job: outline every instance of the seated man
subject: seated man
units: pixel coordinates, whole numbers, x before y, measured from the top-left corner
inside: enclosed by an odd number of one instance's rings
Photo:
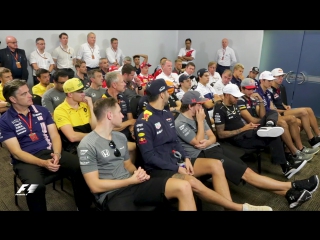
[[[214,109],[215,125],[219,139],[223,139],[238,147],[251,149],[256,148],[260,148],[270,146],[271,150],[271,159],[272,163],[280,165],[284,176],[289,179],[298,172],[306,165],[306,161],[291,165],[286,159],[282,142],[280,136],[284,131],[282,127],[260,127],[260,124],[255,124],[251,122],[246,124],[242,121],[240,111],[237,105],[238,98],[243,96],[244,94],[240,92],[239,87],[234,84],[228,84],[223,88],[224,98],[222,102],[217,102]],[[266,122],[270,121],[274,121],[274,119],[270,119],[268,115],[262,125],[265,126]]]
[[[190,184],[188,182],[166,177],[150,178],[146,171],[140,167],[136,168],[130,159],[127,146],[127,139],[123,134],[112,129],[122,126],[122,120],[123,116],[116,98],[104,98],[96,101],[94,105],[94,111],[97,121],[97,125],[95,129],[82,139],[78,147],[78,154],[80,157],[80,166],[84,177],[91,191],[95,196],[96,200],[101,206],[102,210],[119,211],[129,211],[142,210],[147,206],[158,206],[163,203],[168,199],[174,198],[178,199],[178,209],[186,211],[196,210],[195,202]]]
[[[96,119],[93,113],[93,108],[92,99],[84,94],[84,87],[80,79],[77,78],[67,79],[63,86],[63,89],[66,95],[65,101],[55,108],[54,112],[53,117],[62,139],[64,149],[69,152],[76,153],[76,148],[82,138],[94,129],[96,124]]]
[[[277,110],[280,114],[284,116],[289,115],[293,115],[301,120],[302,127],[305,131],[308,137],[308,141],[311,146],[315,148],[320,146],[320,131],[317,120],[313,111],[310,107],[302,107],[290,109],[292,108],[288,105],[284,104],[279,93],[281,83],[282,85],[283,78],[285,74],[281,68],[276,68],[272,70],[272,74],[275,78],[272,84],[272,96],[273,102]],[[315,137],[312,132],[312,130],[315,134]]]
[[[135,165],[136,157],[136,144],[134,138],[134,133],[133,128],[136,121],[133,117],[128,98],[123,94],[126,85],[123,79],[123,75],[119,72],[115,71],[116,72],[109,72],[106,76],[107,89],[105,93],[107,98],[113,97],[117,100],[121,109],[121,112],[123,116],[122,123],[120,127],[115,127],[113,131],[118,131],[122,133],[127,137],[128,141],[128,147],[130,155],[130,158]],[[124,68],[127,66],[125,64]]]
[[[146,106],[146,110],[140,115],[135,124],[135,136],[137,144],[141,152],[144,167],[151,178],[156,177],[169,177],[182,179],[190,182],[193,192],[202,199],[210,203],[219,205],[227,209],[237,211],[272,211],[272,208],[265,206],[253,206],[247,203],[241,204],[233,202],[231,196],[221,161],[215,161],[212,159],[200,158],[196,159],[196,163],[185,152],[178,139],[175,129],[174,117],[171,112],[164,109],[169,97],[168,89],[170,88],[166,83],[164,79],[153,80],[147,88],[147,92],[149,104]],[[207,187],[200,181],[196,178],[208,174],[212,175],[215,182],[215,191]],[[184,161],[184,165],[177,165],[180,160]]]
[[[63,102],[66,96],[66,95],[63,90],[63,85],[69,78],[68,74],[69,73],[64,70],[57,70],[53,75],[53,77],[54,87],[46,91],[43,95],[41,100],[42,104],[42,106],[46,107],[53,116],[54,109]]]
[[[10,103],[6,101],[6,100],[3,95],[3,88],[5,84],[13,79],[11,70],[7,68],[1,67],[0,70],[0,117],[2,112],[3,113],[8,110],[9,106],[10,108]]]
[[[293,118],[289,124],[286,123],[285,119],[279,116],[276,110],[272,110],[266,111],[262,97],[258,93],[254,93],[255,88],[256,90],[256,85],[254,80],[250,78],[244,78],[241,83],[241,91],[244,95],[238,99],[237,105],[240,111],[241,116],[245,123],[263,124],[266,116],[274,115],[274,124],[272,121],[271,125],[277,125],[283,128],[284,132],[281,137],[286,147],[285,149],[287,160],[289,156],[287,154],[290,154],[293,161],[297,163],[305,160],[309,161],[313,158],[313,154],[316,154],[320,149],[319,147],[315,148],[308,148],[303,146],[301,140],[300,133],[297,121]]]
[[[182,146],[191,159],[208,158],[208,161],[221,161],[225,171],[226,178],[236,185],[240,184],[242,180],[247,182],[258,188],[270,191],[285,197],[289,204],[289,208],[295,208],[311,198],[311,194],[317,189],[319,182],[318,176],[314,175],[308,179],[291,182],[282,182],[258,174],[249,168],[247,166],[242,160],[231,151],[227,151],[217,141],[216,137],[209,127],[205,120],[205,114],[202,105],[206,99],[201,98],[199,92],[195,91],[190,91],[185,93],[182,99],[181,113],[175,121],[175,128]],[[215,189],[215,179],[212,177],[212,182]],[[195,165],[197,164],[197,160],[195,160]]]
[[[33,105],[32,98],[26,81],[16,79],[9,82],[4,86],[3,93],[6,101],[11,103],[11,107],[0,117],[0,142],[4,143],[11,154],[14,172],[19,176],[23,184],[39,184],[34,192],[26,195],[27,204],[30,211],[47,211],[45,192],[46,188],[44,180],[45,176],[55,174],[65,177],[70,176],[71,178],[75,201],[79,211],[87,210],[92,202],[92,197],[82,175],[77,157],[61,149],[61,141],[55,124],[52,119],[51,115],[47,109],[41,106],[37,106]]]
[[[102,73],[100,69],[93,69],[88,72],[88,78],[89,78],[91,83],[89,88],[85,89],[84,91],[86,96],[88,96],[92,98],[92,102],[94,103],[97,100],[103,97],[106,98],[105,91],[106,93],[106,89],[102,87],[103,81],[104,81]]]
[[[54,83],[50,83],[50,73],[47,69],[41,68],[40,68],[36,70],[36,76],[39,83],[33,86],[32,89],[32,93],[41,97],[42,97],[45,92],[50,89],[54,87]]]

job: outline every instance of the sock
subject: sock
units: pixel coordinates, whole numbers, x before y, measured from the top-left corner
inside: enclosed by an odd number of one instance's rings
[[[315,137],[311,137],[313,138],[309,139],[309,141],[315,140]]]
[[[298,151],[302,152],[305,147],[301,147],[303,148]]]

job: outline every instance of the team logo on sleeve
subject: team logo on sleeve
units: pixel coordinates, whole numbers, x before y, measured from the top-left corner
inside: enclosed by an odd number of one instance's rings
[[[145,110],[143,113],[143,118],[142,119],[146,121],[148,121],[149,118],[153,113],[148,110]]]

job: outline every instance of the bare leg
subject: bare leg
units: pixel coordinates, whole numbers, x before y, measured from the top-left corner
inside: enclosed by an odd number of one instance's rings
[[[244,180],[248,183],[256,187],[261,189],[270,191],[282,196],[285,196],[286,192],[291,188],[291,182],[284,182],[278,181],[268,177],[258,174],[248,167],[242,177],[243,181]]]
[[[295,109],[291,109],[284,111],[284,115],[293,115],[301,120],[302,124],[302,126],[308,137],[308,139],[312,139],[314,136],[310,127],[309,115],[308,114],[307,110],[304,108],[297,108]]]
[[[232,201],[232,198],[230,192],[229,187],[225,174],[223,166],[220,160],[216,159],[208,158],[197,158],[194,164],[194,176],[197,177],[205,175],[209,175],[208,174],[212,176],[213,189],[218,193],[228,199]]]
[[[292,116],[288,115],[290,116],[285,117],[279,116],[279,118],[277,124],[279,126],[283,128],[284,129],[284,133],[281,136],[282,139],[291,152],[292,154],[296,154],[297,150],[298,150],[295,146],[292,140],[292,137],[290,133],[289,127],[286,121],[286,120],[290,122],[290,118],[291,120],[296,117]]]
[[[170,178],[168,180],[166,184],[165,191],[165,195],[167,199],[176,198],[178,199],[178,207],[179,211],[197,211],[196,206],[191,186],[188,182],[180,179]]]
[[[306,111],[307,110],[309,117],[310,125],[316,136],[320,136],[320,132],[317,120],[313,111],[310,107],[305,107]]]

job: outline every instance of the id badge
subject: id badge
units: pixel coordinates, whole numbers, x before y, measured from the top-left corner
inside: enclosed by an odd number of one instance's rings
[[[20,62],[16,62],[16,64],[17,68],[21,68],[21,63]]]
[[[92,59],[95,59],[95,57],[96,56],[92,55]]]
[[[29,136],[32,141],[35,141],[39,140],[38,135],[37,137],[36,133],[30,133]]]

